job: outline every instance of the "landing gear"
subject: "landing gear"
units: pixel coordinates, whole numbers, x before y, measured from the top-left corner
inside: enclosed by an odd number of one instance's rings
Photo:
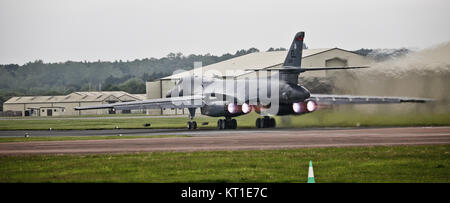
[[[190,121],[187,122],[187,127],[189,130],[196,129],[197,129],[197,125],[196,121],[192,121],[195,115],[195,108],[188,108],[190,114],[189,115]]]
[[[257,118],[256,121],[256,127],[259,128],[275,128],[276,126],[276,124],[275,119],[268,116],[264,116],[263,118]]]
[[[197,129],[197,125],[196,121],[188,121],[187,123],[187,127],[189,130],[193,129]]]
[[[234,119],[229,118],[231,117],[226,117],[226,119],[219,119],[217,123],[218,129],[236,129],[237,127],[237,121]]]

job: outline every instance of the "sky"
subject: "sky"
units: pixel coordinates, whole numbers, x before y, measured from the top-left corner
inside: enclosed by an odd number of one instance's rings
[[[305,31],[305,42],[309,48],[328,48],[337,47],[349,50],[356,50],[362,48],[405,48],[421,49],[450,41],[450,1],[445,0],[275,0],[109,0],[0,0],[0,64],[22,64],[40,59],[46,62],[85,61],[98,61],[131,60],[155,57],[160,59],[169,53],[198,54],[207,54],[220,55],[254,47],[264,51],[271,47],[283,47],[288,48],[296,32]]]

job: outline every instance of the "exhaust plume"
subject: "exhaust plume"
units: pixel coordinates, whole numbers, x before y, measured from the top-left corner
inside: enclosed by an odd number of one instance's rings
[[[358,106],[358,110],[367,108],[371,110],[383,108],[385,112],[387,107],[389,111],[416,111],[441,112],[450,110],[450,97],[449,93],[450,83],[450,41],[443,44],[426,49],[417,52],[413,52],[401,57],[397,57],[386,61],[373,63],[369,69],[341,71],[337,71],[333,74],[334,88],[334,93],[341,94],[368,95],[391,96],[418,97],[432,98],[437,101],[429,104],[406,104],[384,105],[375,105],[371,106],[365,105]]]

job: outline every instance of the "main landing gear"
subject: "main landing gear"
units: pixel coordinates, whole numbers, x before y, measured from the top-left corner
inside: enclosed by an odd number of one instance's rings
[[[231,119],[231,117],[227,117],[224,119],[219,119],[217,123],[218,129],[236,129],[237,127],[237,121],[235,119]]]
[[[264,116],[263,118],[257,118],[256,121],[256,127],[259,128],[275,128],[276,126],[276,124],[275,119],[268,116]]]
[[[274,128],[276,127],[276,123],[275,119],[268,116],[263,116],[265,117],[256,119],[256,127],[259,128]],[[236,120],[231,118],[232,117],[227,117],[224,119],[219,119],[217,122],[218,129],[235,129],[237,128],[237,124]]]

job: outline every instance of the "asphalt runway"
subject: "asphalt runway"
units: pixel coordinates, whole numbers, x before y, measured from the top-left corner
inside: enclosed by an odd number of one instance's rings
[[[288,149],[294,148],[317,147],[338,147],[361,146],[396,145],[417,145],[450,144],[450,127],[397,127],[395,128],[377,128],[323,129],[278,129],[262,130],[258,129],[246,130],[200,130],[194,131],[180,130],[170,133],[190,135],[191,137],[153,138],[127,139],[99,140],[61,141],[44,141],[0,143],[0,155],[21,155],[44,154],[72,154],[111,153],[147,152],[164,151],[188,151],[243,150]],[[139,130],[128,130],[141,135],[149,135],[161,133],[168,134],[169,132],[150,131],[143,132]],[[83,131],[87,134],[93,134],[88,131]]]
[[[38,137],[45,136],[112,136],[121,134],[126,136],[127,135],[162,135],[181,134],[185,133],[186,129],[113,129],[109,130],[20,130],[0,131],[0,137],[23,137],[27,134],[30,136],[34,136]],[[186,132],[189,134],[189,131]]]

